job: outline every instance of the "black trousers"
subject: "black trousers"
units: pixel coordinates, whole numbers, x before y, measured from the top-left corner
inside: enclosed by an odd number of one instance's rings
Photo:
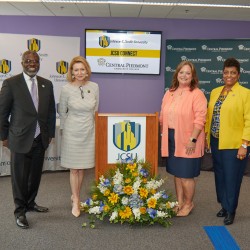
[[[35,199],[37,195],[40,183],[43,165],[44,159],[45,150],[42,143],[41,136],[40,134],[36,139],[35,137],[31,150],[27,153],[23,154],[21,153],[11,152],[11,176],[13,196],[15,205],[14,215],[18,217],[25,214],[28,208],[32,208],[35,204]]]
[[[237,208],[241,185],[244,173],[247,165],[248,157],[242,160],[236,158],[238,149],[228,149],[220,150],[218,149],[219,139],[215,138],[211,135],[211,148],[212,154],[216,188],[217,200],[221,205],[225,209],[230,213],[234,213]],[[247,155],[250,153],[250,148],[248,146]]]

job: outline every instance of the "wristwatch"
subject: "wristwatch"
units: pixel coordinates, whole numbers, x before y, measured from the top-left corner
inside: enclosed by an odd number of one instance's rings
[[[247,149],[248,145],[246,144],[242,144],[241,146],[245,149]]]
[[[197,139],[192,137],[190,139],[191,142],[196,143],[197,141]]]

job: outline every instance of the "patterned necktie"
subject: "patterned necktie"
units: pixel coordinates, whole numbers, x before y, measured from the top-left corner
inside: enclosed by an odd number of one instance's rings
[[[35,107],[38,112],[38,102],[37,87],[35,81],[35,79],[34,78],[30,78],[31,82],[32,82],[31,89],[31,96]],[[35,138],[40,134],[40,130],[39,123],[37,122],[35,134],[34,138]]]

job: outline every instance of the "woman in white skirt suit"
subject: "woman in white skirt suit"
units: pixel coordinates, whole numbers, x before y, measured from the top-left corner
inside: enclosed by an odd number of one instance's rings
[[[59,108],[60,118],[60,128],[62,132],[61,151],[61,166],[70,169],[70,184],[72,193],[71,197],[72,205],[72,214],[77,218],[80,214],[80,192],[82,184],[84,172],[84,169],[93,168],[95,165],[95,113],[98,109],[99,101],[99,88],[96,83],[89,81],[91,74],[91,70],[89,65],[85,58],[78,56],[73,58],[70,64],[67,77],[69,83],[64,86],[61,91]]]

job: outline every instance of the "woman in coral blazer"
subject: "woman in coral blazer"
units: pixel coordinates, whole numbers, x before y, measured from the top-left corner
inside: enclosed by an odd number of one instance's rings
[[[207,116],[206,131],[207,147],[211,147],[216,186],[217,200],[221,205],[221,210],[217,213],[217,217],[224,217],[224,224],[229,225],[234,222],[235,212],[237,207],[241,184],[243,176],[247,163],[247,159],[249,154],[250,128],[250,90],[239,85],[240,69],[240,64],[235,58],[229,58],[224,62],[223,73],[224,86],[216,88],[211,92]]]
[[[167,158],[167,164],[166,168],[168,172],[174,176],[177,200],[179,205],[176,208],[177,216],[186,216],[190,213],[194,206],[193,201],[195,190],[195,182],[194,178],[200,175],[201,158],[204,154],[204,144],[205,138],[204,127],[206,119],[207,103],[206,99],[203,93],[198,87],[198,78],[193,64],[187,61],[183,61],[178,65],[174,74],[171,87],[164,95],[162,102],[160,117],[160,122],[162,134],[162,156]]]

